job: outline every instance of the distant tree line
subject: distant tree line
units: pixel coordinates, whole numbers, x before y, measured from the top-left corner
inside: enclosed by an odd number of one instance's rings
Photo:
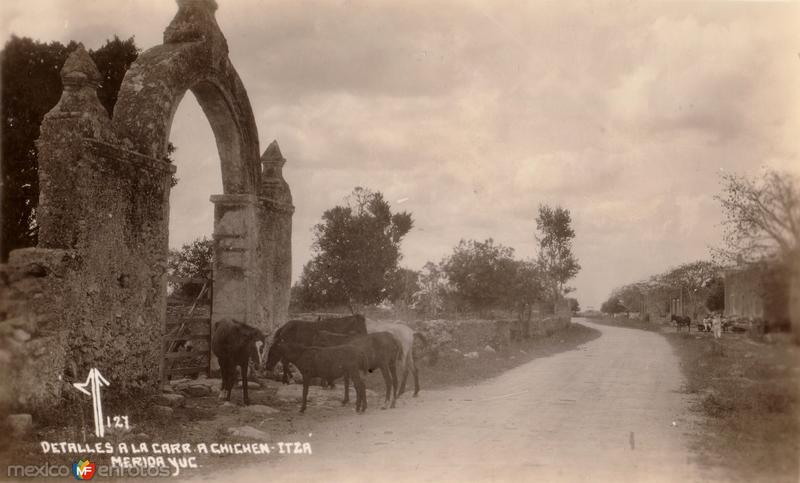
[[[791,321],[796,340],[800,343],[800,181],[791,173],[766,169],[760,176],[750,177],[733,174],[722,175],[722,192],[715,197],[720,203],[723,211],[724,245],[712,249],[712,261],[700,261],[682,265],[645,280],[615,288],[601,307],[602,312],[611,313],[642,311],[645,301],[664,305],[658,308],[665,314],[673,297],[682,300],[685,314],[697,316],[706,311],[722,311],[725,307],[725,290],[723,272],[728,269],[757,268],[752,273],[758,277],[759,292],[766,314],[776,320],[768,321],[778,326]]]
[[[656,311],[665,314],[669,312],[672,299],[681,300],[684,312],[695,317],[706,312],[719,311],[724,308],[724,285],[720,265],[709,261],[697,261],[679,266],[645,280],[621,286],[614,289],[608,298],[601,306],[601,312],[612,314],[620,313]]]
[[[400,267],[401,256],[400,243],[413,226],[413,216],[407,212],[394,213],[381,193],[357,187],[343,204],[327,210],[314,230],[313,257],[305,266],[298,282],[292,289],[293,310],[315,310],[336,307],[346,307],[354,312],[366,305],[389,304],[413,310],[426,317],[435,317],[445,313],[472,313],[484,315],[493,310],[511,312],[522,318],[529,318],[536,304],[554,302],[573,289],[565,284],[576,275],[580,267],[572,251],[572,240],[575,236],[568,210],[558,207],[541,206],[536,220],[539,255],[537,259],[517,259],[513,248],[497,243],[491,238],[481,241],[463,239],[438,263],[428,261],[420,272]]]

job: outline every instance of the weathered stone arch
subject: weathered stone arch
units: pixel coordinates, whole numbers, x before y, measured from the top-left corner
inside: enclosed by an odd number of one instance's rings
[[[276,237],[271,231],[290,231],[291,224],[278,223],[273,215],[276,211],[275,201],[284,205],[281,217],[291,216],[291,196],[287,204],[280,200],[281,194],[265,188],[279,183],[288,194],[288,189],[279,170],[262,171],[258,134],[248,95],[228,56],[227,42],[214,17],[217,6],[215,0],[178,0],[179,10],[164,33],[164,43],[141,54],[128,70],[121,86],[112,122],[114,130],[121,142],[133,150],[157,159],[165,158],[174,115],[186,92],[191,90],[206,115],[215,137],[221,164],[223,194],[210,197],[215,206],[215,281],[214,320],[231,317],[268,328],[285,315],[283,288],[278,298],[273,296],[276,288],[290,282],[285,276],[273,277],[281,265],[274,256],[275,240],[286,241],[283,235]],[[281,256],[290,256],[290,250],[286,247]]]
[[[47,411],[67,398],[79,398],[69,382],[84,380],[89,368],[98,368],[114,387],[103,397],[120,398],[154,389],[159,380],[166,309],[169,197],[174,166],[164,158],[174,114],[187,89],[195,94],[210,123],[216,139],[222,167],[223,194],[210,196],[215,208],[214,320],[230,316],[269,331],[287,318],[291,275],[291,219],[294,210],[290,190],[281,173],[285,161],[275,141],[260,157],[257,131],[248,96],[228,57],[227,43],[214,18],[215,0],[178,0],[179,11],[164,33],[164,43],[141,54],[124,79],[112,120],[96,97],[101,75],[82,44],[71,53],[60,73],[64,89],[58,103],[44,116],[39,141],[38,247],[11,251],[7,266],[0,266],[0,322],[3,334],[20,334],[6,363],[0,365],[0,408]]]
[[[213,14],[217,7],[213,0],[180,0],[178,13],[164,33],[164,44],[152,48],[141,54],[131,66],[123,80],[114,112],[113,125],[122,142],[129,143],[134,150],[155,158],[164,158],[174,115],[187,90],[192,91],[206,115],[215,135],[222,167],[223,189],[225,194],[257,194],[260,174],[258,133],[248,95],[235,69],[229,60],[227,43],[217,24]]]

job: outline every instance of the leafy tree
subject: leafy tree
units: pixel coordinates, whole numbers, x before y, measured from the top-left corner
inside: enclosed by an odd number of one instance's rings
[[[543,301],[545,290],[543,279],[535,262],[527,260],[515,260],[512,267],[507,272],[511,273],[513,277],[512,282],[506,296],[506,302],[509,307],[514,307],[520,321],[529,321],[532,316],[533,308],[534,304]],[[525,336],[529,336],[526,332]]]
[[[577,299],[572,297],[567,298],[568,301],[570,306],[570,310],[574,313],[578,312],[580,311],[580,307],[579,303]]]
[[[410,269],[401,267],[394,271],[390,278],[390,284],[388,288],[388,300],[394,304],[407,308],[413,306],[413,296],[417,289],[418,272]]]
[[[108,112],[109,116],[113,116],[113,111],[117,100],[120,87],[126,73],[130,66],[137,58],[140,51],[135,45],[133,36],[126,40],[122,40],[116,36],[112,40],[108,40],[99,50],[89,52],[98,69],[102,76],[101,84],[98,90],[98,98]]]
[[[625,312],[635,312],[643,310],[644,300],[646,290],[645,283],[641,282],[635,282],[637,283],[628,284],[618,288],[612,292],[612,297],[619,300],[620,304],[625,307]]]
[[[606,301],[601,304],[601,310],[603,313],[612,314],[627,312],[628,310],[620,301],[618,298],[612,295]]]
[[[304,267],[300,282],[302,288],[299,292],[304,304],[318,307],[322,306],[347,305],[354,314],[360,305],[377,303],[387,298],[398,263],[401,258],[400,243],[414,225],[410,213],[402,212],[393,214],[389,205],[380,192],[373,192],[368,189],[357,187],[342,206],[337,206],[324,212],[321,222],[314,227],[313,257]]]
[[[214,255],[213,240],[204,237],[196,239],[188,244],[184,244],[180,250],[170,250],[168,258],[168,273],[172,276],[183,278],[208,278],[212,277]],[[172,285],[176,293],[189,297],[196,297],[202,288],[202,284],[190,283],[177,283]]]
[[[442,262],[442,268],[461,302],[481,313],[507,299],[507,293],[512,289],[515,277],[514,270],[513,249],[496,243],[490,238],[483,242],[461,240],[454,250],[453,254]]]
[[[443,271],[439,266],[434,263],[429,261],[424,266],[418,277],[417,284],[418,289],[413,295],[413,307],[422,311],[423,314],[428,317],[435,317],[444,310],[444,303],[447,292],[447,281]]]
[[[312,310],[317,308],[332,307],[343,303],[341,296],[333,291],[333,279],[327,275],[325,265],[317,259],[312,259],[307,263],[302,272],[299,280],[292,289],[293,304],[297,309],[304,310]]]
[[[695,317],[704,310],[706,297],[715,278],[719,276],[720,266],[710,261],[698,261],[681,265],[659,276],[660,282],[670,287],[677,292],[676,296],[683,301],[685,312]]]
[[[754,262],[776,255],[785,259],[795,256],[800,248],[800,184],[797,178],[787,173],[767,169],[760,179],[752,179],[732,174],[723,176],[723,193],[715,198],[720,201],[724,212],[725,247],[717,252],[729,260]]]
[[[554,301],[560,298],[572,289],[565,287],[566,282],[575,277],[581,268],[572,251],[572,241],[575,237],[575,233],[571,225],[571,216],[569,210],[557,206],[553,208],[546,205],[540,205],[536,223],[538,233],[535,238],[539,244],[538,263],[539,268],[549,281],[551,295]]]
[[[60,71],[69,53],[78,45],[74,42],[64,45],[58,42],[44,43],[26,38],[12,36],[0,54],[0,89],[2,116],[2,228],[0,235],[0,260],[6,261],[10,250],[35,245],[37,241],[36,207],[38,203],[38,152],[35,142],[39,135],[39,127],[44,115],[59,101],[62,91]],[[100,48],[89,53],[95,62],[103,78],[98,94],[99,99],[110,114],[113,109],[123,76],[138,54],[133,38],[123,41],[116,37]]]

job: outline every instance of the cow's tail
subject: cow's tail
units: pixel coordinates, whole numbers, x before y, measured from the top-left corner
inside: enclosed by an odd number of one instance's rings
[[[366,351],[360,351],[360,360],[361,370],[365,372],[371,372],[369,360]]]

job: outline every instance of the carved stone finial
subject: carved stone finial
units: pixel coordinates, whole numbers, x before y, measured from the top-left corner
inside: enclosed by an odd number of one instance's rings
[[[211,48],[213,57],[226,56],[228,52],[227,43],[215,19],[215,12],[218,6],[215,0],[176,0],[179,8],[174,18],[164,32],[164,44],[191,42],[207,42]]]
[[[77,47],[67,58],[60,72],[62,83],[65,88],[78,88],[86,86],[97,88],[102,79],[100,72],[86,50],[81,42]]]
[[[277,141],[273,140],[261,156],[262,172],[262,194],[267,197],[285,203],[292,203],[291,193],[288,184],[283,177],[282,169],[286,161],[281,152]]]
[[[282,178],[282,168],[286,161],[281,152],[278,144],[276,140],[273,140],[262,155],[261,160],[263,172],[267,177],[277,177]]]
[[[82,44],[79,44],[75,50],[69,55],[60,72],[63,86],[63,90],[59,101],[44,117],[41,128],[40,139],[45,141],[51,137],[58,137],[57,132],[64,132],[69,131],[79,133],[80,137],[104,140],[109,140],[113,138],[113,134],[108,113],[99,100],[97,93],[102,77],[97,67]]]

